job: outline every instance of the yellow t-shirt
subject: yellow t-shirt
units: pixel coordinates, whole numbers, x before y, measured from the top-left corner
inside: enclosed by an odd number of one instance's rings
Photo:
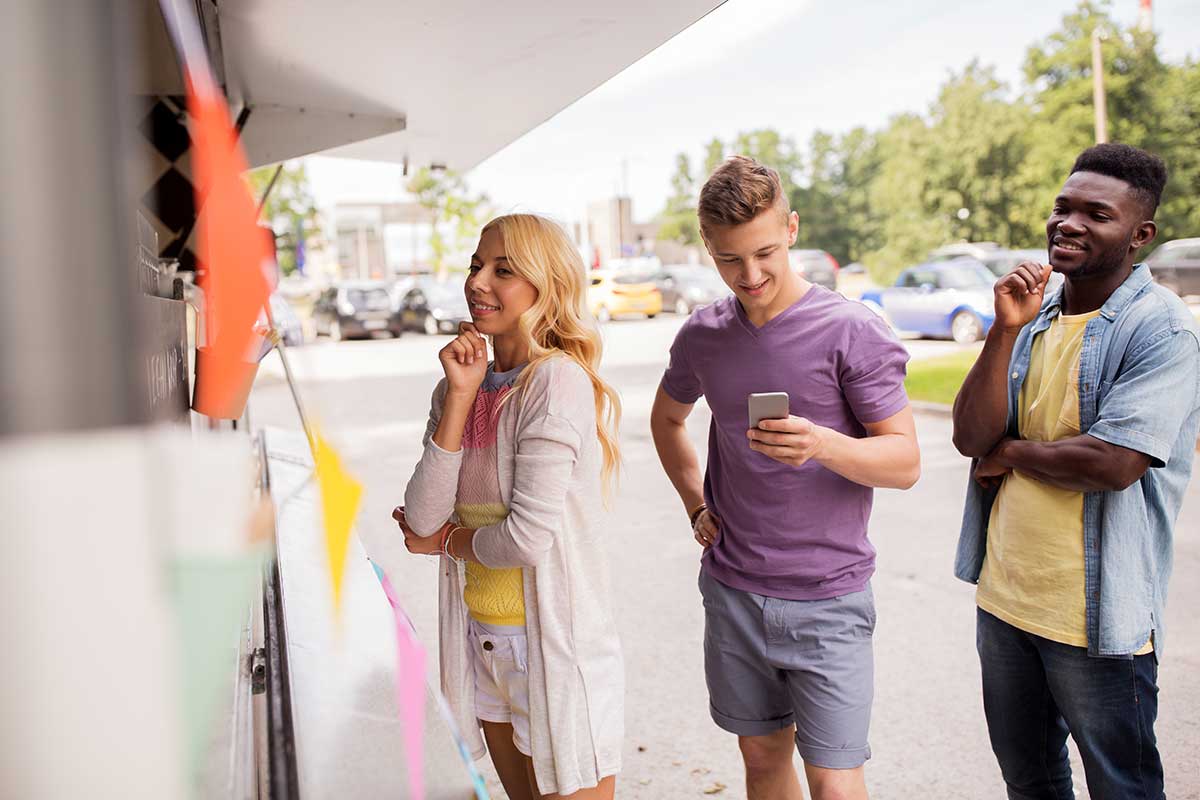
[[[986,554],[977,589],[977,603],[983,610],[1024,631],[1067,645],[1087,647],[1082,493],[1054,487],[1016,470],[1005,477],[989,517]],[[1098,315],[1099,310],[1085,314],[1059,317],[1033,341],[1029,369],[1019,397],[1019,416],[1022,438],[1043,443],[1080,435],[1078,376],[1081,350],[1086,323]],[[1147,643],[1137,654],[1152,652],[1152,643]]]

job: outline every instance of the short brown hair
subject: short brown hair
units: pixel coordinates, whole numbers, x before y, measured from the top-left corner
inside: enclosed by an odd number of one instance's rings
[[[713,172],[702,188],[699,196],[698,211],[700,227],[703,231],[715,225],[730,226],[748,222],[770,207],[777,206],[786,218],[788,206],[778,171],[746,156],[735,155],[730,157]]]

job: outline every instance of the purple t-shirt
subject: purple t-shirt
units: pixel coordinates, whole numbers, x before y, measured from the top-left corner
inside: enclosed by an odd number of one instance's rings
[[[787,392],[791,413],[858,439],[866,435],[864,423],[879,422],[902,410],[909,403],[903,384],[908,354],[887,325],[867,307],[815,285],[800,300],[758,329],[750,322],[736,297],[727,297],[694,312],[677,334],[661,386],[677,402],[692,404],[703,394],[712,413],[704,491],[709,510],[722,520],[722,536],[704,555],[710,575],[727,586],[771,597],[803,600],[833,598],[863,589],[873,573],[875,550],[866,537],[874,490],[848,480],[812,461],[798,468],[785,465],[749,448],[748,394],[760,392]]]

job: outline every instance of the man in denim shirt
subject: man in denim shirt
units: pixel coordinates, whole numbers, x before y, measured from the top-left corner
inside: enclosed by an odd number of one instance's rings
[[[956,562],[956,576],[977,585],[977,638],[989,735],[1011,798],[1074,798],[1065,737],[1072,735],[1078,744],[1092,798],[1163,798],[1163,771],[1153,729],[1157,711],[1157,665],[1164,648],[1163,611],[1172,562],[1173,528],[1191,471],[1200,413],[1200,331],[1184,303],[1157,284],[1135,255],[1156,236],[1153,217],[1166,181],[1166,168],[1159,158],[1128,145],[1104,144],[1080,154],[1046,224],[1051,266],[1025,262],[995,285],[995,324],[954,405],[954,443],[961,453],[974,459]],[[1064,275],[1063,287],[1042,298],[1052,268]]]

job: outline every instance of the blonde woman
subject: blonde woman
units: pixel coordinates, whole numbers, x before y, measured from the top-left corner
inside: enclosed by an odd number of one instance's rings
[[[606,551],[597,516],[618,464],[616,429],[620,411],[618,395],[598,376],[602,340],[585,308],[585,271],[579,253],[559,225],[536,215],[502,216],[485,225],[464,286],[473,320],[438,354],[445,376],[434,391],[422,457],[406,489],[405,506],[395,511],[411,553],[440,556],[440,655],[442,688],[477,759],[488,749],[509,798],[612,798],[620,765],[623,730],[623,661],[610,609]],[[494,358],[489,362],[485,336],[491,338]]]

